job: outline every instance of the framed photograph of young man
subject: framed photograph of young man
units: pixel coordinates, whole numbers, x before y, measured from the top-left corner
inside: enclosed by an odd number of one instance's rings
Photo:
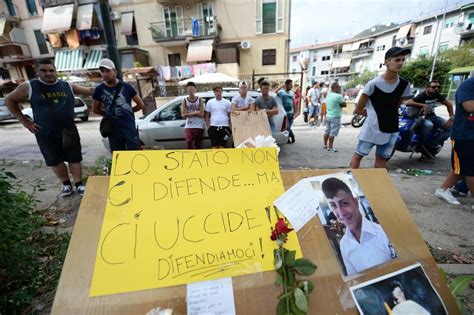
[[[365,270],[390,261],[397,257],[397,252],[376,217],[367,199],[350,171],[333,174],[308,178],[314,192],[318,194],[319,208],[317,215],[324,228],[332,248],[340,264],[343,278],[356,276]]]

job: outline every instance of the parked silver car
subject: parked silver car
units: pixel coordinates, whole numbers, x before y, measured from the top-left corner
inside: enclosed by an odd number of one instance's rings
[[[74,110],[75,114],[75,118],[79,118],[82,121],[88,121],[89,117],[89,110],[85,102],[85,101],[78,97],[75,97]],[[25,115],[28,119],[33,120],[34,120],[32,108],[27,108],[22,110],[23,115]]]
[[[4,98],[0,98],[0,121],[14,119],[16,119],[16,117],[12,114],[8,108],[5,103],[5,99]]]
[[[183,149],[187,148],[184,129],[186,120],[181,117],[181,107],[182,101],[185,96],[179,96],[168,102],[149,114],[136,120],[140,141],[147,146],[163,146],[167,149]],[[273,135],[278,145],[286,144],[288,140],[289,134],[287,130],[287,120],[285,111],[279,98],[276,97],[279,109],[279,113],[274,118],[276,130]],[[203,98],[204,105],[209,100],[214,98],[214,92],[204,92],[196,93],[196,95]],[[234,96],[238,95],[238,91],[230,90],[224,90],[222,97],[230,101]],[[210,147],[210,140],[205,130],[203,147]],[[247,92],[251,97],[256,98],[262,94],[254,91]]]

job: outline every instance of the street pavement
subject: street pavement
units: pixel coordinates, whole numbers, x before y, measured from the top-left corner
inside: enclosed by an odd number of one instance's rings
[[[434,248],[469,255],[474,255],[473,211],[469,207],[473,199],[461,198],[462,206],[452,206],[436,198],[433,193],[443,180],[450,168],[450,149],[448,141],[433,164],[425,164],[418,161],[418,154],[410,158],[409,154],[397,152],[389,162],[388,171],[425,240]],[[357,137],[360,130],[347,125],[343,127],[335,141],[335,146],[340,152],[328,152],[322,149],[324,127],[310,127],[305,124],[301,116],[296,119],[294,128],[296,143],[282,146],[279,158],[282,169],[298,169],[313,168],[341,170],[347,168],[357,142]],[[57,195],[60,185],[49,170],[44,165],[34,137],[17,122],[0,124],[0,167],[11,169],[25,181],[29,181],[33,178],[43,178],[46,191],[37,193],[41,206],[45,208],[54,203],[58,203]],[[90,121],[77,123],[81,138],[85,165],[92,165],[98,157],[110,155],[103,145],[98,129],[99,118],[91,117]],[[426,169],[434,171],[432,175],[412,176],[403,173],[408,169]],[[372,167],[374,160],[373,153],[363,161],[362,167]],[[352,116],[343,116],[343,123],[349,123]]]

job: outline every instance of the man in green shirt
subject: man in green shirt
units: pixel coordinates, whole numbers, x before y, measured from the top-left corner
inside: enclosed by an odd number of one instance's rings
[[[333,145],[334,139],[338,134],[341,124],[341,120],[342,108],[346,106],[346,104],[341,94],[340,93],[341,89],[338,83],[333,83],[331,86],[331,93],[327,94],[326,100],[327,110],[326,127],[323,140],[324,140],[324,148],[328,151],[333,152],[337,152]]]

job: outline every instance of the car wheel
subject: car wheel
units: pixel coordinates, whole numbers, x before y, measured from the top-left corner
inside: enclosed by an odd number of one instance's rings
[[[80,120],[84,122],[88,121],[89,117],[90,116],[87,116],[79,118],[82,119]]]

